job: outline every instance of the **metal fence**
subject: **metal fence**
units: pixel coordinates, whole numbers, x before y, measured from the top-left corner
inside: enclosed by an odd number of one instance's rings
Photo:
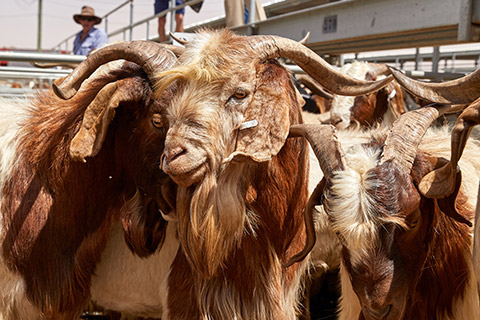
[[[54,80],[70,73],[72,69],[66,66],[74,66],[82,61],[87,57],[78,55],[40,53],[10,52],[0,51],[0,61],[21,62],[26,62],[26,66],[0,66],[0,96],[4,97],[15,97],[32,95],[36,90],[41,89],[49,88]],[[32,66],[28,66],[28,63],[33,64],[55,64],[64,66],[41,68]]]
[[[185,1],[182,5],[176,6],[175,4],[175,0],[170,0],[171,4],[169,8],[155,15],[150,16],[146,18],[136,22],[133,21],[134,4],[134,0],[128,0],[123,3],[100,18],[105,21],[104,28],[109,38],[122,34],[124,39],[122,40],[133,40],[133,29],[145,25],[146,29],[145,39],[149,40],[153,39],[150,34],[150,22],[155,19],[171,14],[172,17],[170,21],[171,23],[170,29],[173,33],[175,18],[174,20],[175,11],[185,7],[197,4],[204,0],[195,0]],[[108,27],[108,21],[109,17],[127,5],[130,5],[129,12],[130,19],[128,25],[119,29],[109,32]],[[64,51],[69,51],[68,43],[75,39],[76,33],[59,42],[59,43],[51,49],[54,51],[61,51],[63,45]],[[127,32],[128,34],[128,39],[127,38]]]

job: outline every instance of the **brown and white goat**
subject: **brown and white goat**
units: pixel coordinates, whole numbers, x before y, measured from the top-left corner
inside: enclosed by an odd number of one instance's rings
[[[159,74],[159,89],[174,85],[178,87],[168,110],[168,129],[162,165],[163,170],[178,184],[177,199],[178,233],[182,249],[173,263],[169,279],[169,318],[174,319],[295,319],[297,301],[304,264],[292,263],[304,258],[313,242],[310,237],[305,250],[296,255],[305,245],[306,232],[303,223],[303,207],[307,200],[308,156],[307,145],[298,139],[287,140],[289,124],[301,122],[301,106],[289,72],[274,59],[278,57],[291,58],[332,92],[361,94],[379,89],[391,79],[370,83],[349,78],[337,72],[310,50],[297,42],[275,36],[238,36],[228,30],[199,32],[195,39],[186,44],[185,52],[179,58],[181,66]]]
[[[376,92],[355,97],[354,96],[334,95],[331,103],[330,116],[330,123],[334,125],[339,129],[344,129],[351,126],[359,125],[363,127],[370,127],[380,123],[391,125],[399,115],[407,111],[403,99],[403,94],[402,89],[398,83],[393,81]],[[345,64],[340,71],[353,78],[365,80],[373,80],[380,79],[389,73],[388,66],[357,61],[355,61],[349,64]]]
[[[462,175],[456,175],[454,193],[442,199],[429,198],[420,192],[421,181],[429,173],[446,163],[450,152],[448,145],[449,133],[446,129],[429,132],[424,136],[426,130],[439,114],[437,109],[429,107],[403,114],[395,123],[390,133],[385,129],[372,131],[372,141],[343,151],[342,141],[337,139],[332,126],[291,127],[291,136],[305,135],[312,143],[325,177],[315,190],[309,208],[321,203],[342,245],[341,279],[342,295],[339,319],[381,319],[385,320],[416,319],[475,319],[480,313],[479,302],[471,257],[472,244],[471,225],[480,175],[480,166],[476,160],[480,155],[478,145],[469,145],[459,165]]]
[[[168,266],[175,256],[179,245],[175,233],[176,224],[162,219],[159,209],[167,216],[174,206],[174,183],[159,169],[159,160],[163,150],[165,134],[164,119],[169,92],[154,98],[151,79],[153,71],[165,70],[178,63],[173,53],[154,43],[132,42],[113,45],[96,51],[64,80],[57,91],[68,98],[75,94],[85,78],[107,59],[127,59],[135,62],[115,62],[99,69],[85,82],[74,97],[67,101],[57,98],[52,91],[37,94],[33,100],[20,102],[14,105],[5,101],[0,101],[0,208],[1,216],[0,235],[1,241],[0,270],[0,319],[76,319],[90,297],[105,307],[124,312],[154,317],[162,317],[162,302],[166,299],[159,288],[168,275]],[[63,84],[70,84],[70,90],[62,91]]]
[[[473,126],[479,123],[478,109],[480,93],[480,69],[464,77],[449,81],[438,83],[427,83],[412,79],[397,70],[392,68],[391,70],[393,75],[401,85],[414,95],[422,99],[438,103],[467,104],[472,104],[459,117],[453,131],[455,135],[452,134],[452,145],[461,146],[468,138]],[[475,223],[473,256],[474,267],[480,294],[480,205],[477,203]],[[443,170],[442,174],[433,176],[435,178],[428,183],[437,188],[432,189],[439,194],[451,192],[451,184],[453,168],[446,166]],[[450,188],[448,189],[437,187],[443,183],[439,177],[451,182],[445,184]],[[462,152],[462,146],[456,151],[460,153],[451,156],[460,157]]]

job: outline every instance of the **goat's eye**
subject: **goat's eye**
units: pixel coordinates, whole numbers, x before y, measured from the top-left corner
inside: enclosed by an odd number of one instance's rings
[[[163,123],[161,116],[157,114],[154,114],[151,121],[153,126],[156,128],[161,129],[163,129],[164,126]]]
[[[247,91],[245,89],[241,88],[237,88],[232,96],[233,97],[237,99],[243,99],[247,97],[248,95]]]
[[[413,220],[409,222],[408,221],[408,226],[412,229],[413,229],[417,226],[418,222],[418,219],[415,219]]]

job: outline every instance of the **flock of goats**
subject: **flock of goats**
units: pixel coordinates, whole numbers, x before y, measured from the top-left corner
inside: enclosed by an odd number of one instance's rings
[[[309,319],[308,289],[313,278],[338,267],[341,292],[337,316],[343,320],[480,319],[480,223],[480,213],[475,215],[480,178],[480,146],[471,132],[480,119],[480,71],[450,82],[429,83],[412,80],[394,68],[384,70],[387,76],[377,78],[373,71],[363,81],[333,68],[302,43],[276,36],[239,36],[227,30],[202,30],[183,47],[144,41],[119,42],[94,51],[66,77],[56,81],[51,90],[40,92],[30,100],[0,100],[0,320],[78,319],[91,300],[106,309],[120,312],[123,318],[146,317],[176,320],[278,320]],[[281,57],[291,59],[333,96],[333,102],[347,107],[330,113],[329,125],[322,117],[301,111],[305,102],[287,69],[277,61]],[[404,93],[422,102],[419,108],[405,112],[391,106]],[[453,127],[437,120],[447,114],[456,114]]]

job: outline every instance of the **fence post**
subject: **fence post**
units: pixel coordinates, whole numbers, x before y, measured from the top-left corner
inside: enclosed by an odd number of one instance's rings
[[[130,3],[130,36],[129,40],[132,41],[133,37],[133,0],[131,0]]]
[[[173,33],[175,29],[175,10],[172,10],[171,13],[170,29],[169,31]],[[176,7],[175,6],[176,2],[175,0],[171,0],[170,3],[170,8]]]

